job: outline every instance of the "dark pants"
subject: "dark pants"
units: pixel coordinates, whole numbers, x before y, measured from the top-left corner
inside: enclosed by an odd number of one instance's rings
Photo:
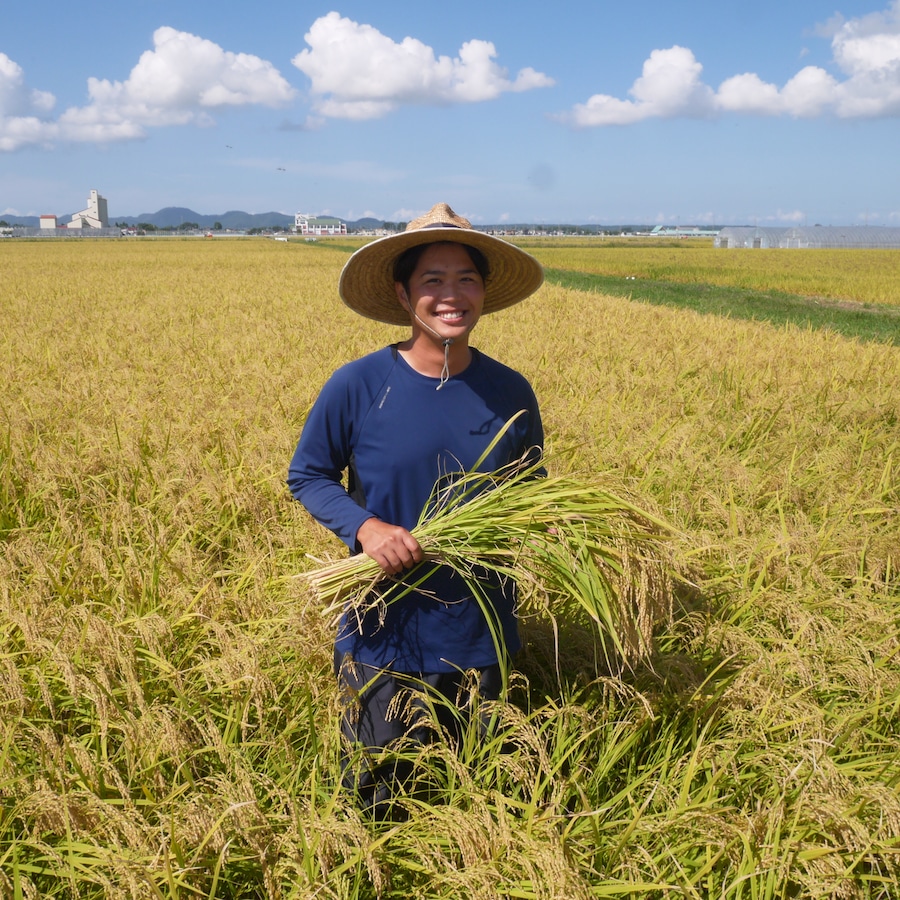
[[[496,664],[478,670],[431,673],[401,673],[361,664],[349,658],[340,659],[335,653],[335,668],[343,704],[342,733],[351,748],[360,752],[345,755],[343,762],[343,785],[354,793],[361,808],[369,810],[376,819],[395,818],[399,811],[393,808],[392,798],[400,791],[409,791],[412,786],[412,762],[401,753],[384,752],[427,743],[445,737],[452,743],[459,743],[470,723],[473,706],[478,707],[477,700],[497,700],[502,690],[502,669]],[[487,729],[487,721],[483,719],[478,724],[483,734]]]

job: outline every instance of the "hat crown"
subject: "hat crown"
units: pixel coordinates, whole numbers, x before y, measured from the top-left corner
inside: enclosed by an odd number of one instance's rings
[[[472,230],[471,222],[458,214],[446,203],[439,203],[426,213],[409,222],[406,227],[407,232],[420,230],[431,227],[454,227]]]
[[[543,280],[543,271],[539,262],[524,250],[491,234],[474,228],[468,220],[454,212],[447,203],[438,203],[423,215],[410,221],[403,232],[383,237],[362,246],[346,261],[340,276],[339,293],[345,304],[360,314],[385,323],[410,326],[409,311],[399,303],[395,282],[394,264],[399,255],[409,249],[431,243],[450,242],[469,246],[483,253],[489,263],[490,277],[485,283],[484,314],[503,309],[526,298],[539,287]]]

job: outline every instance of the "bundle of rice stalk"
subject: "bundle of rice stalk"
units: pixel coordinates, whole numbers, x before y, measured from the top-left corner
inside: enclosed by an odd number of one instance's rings
[[[436,490],[412,532],[425,552],[425,560],[400,578],[387,578],[376,562],[363,553],[318,568],[303,575],[326,606],[325,614],[337,619],[346,612],[360,620],[373,605],[389,603],[418,588],[438,566],[448,566],[460,574],[484,609],[488,623],[494,621],[484,588],[485,572],[514,580],[519,588],[519,616],[538,613],[562,620],[583,619],[585,613],[596,628],[609,664],[615,665],[614,657],[628,665],[650,653],[653,628],[671,613],[671,586],[666,541],[674,531],[663,520],[595,483],[564,475],[544,477],[544,463],[531,461],[489,473],[471,472]],[[498,658],[505,658],[502,647],[498,647]]]

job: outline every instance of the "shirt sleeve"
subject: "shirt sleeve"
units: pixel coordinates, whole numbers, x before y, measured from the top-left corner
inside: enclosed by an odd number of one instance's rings
[[[291,493],[319,523],[331,531],[346,544],[352,552],[359,552],[356,536],[360,526],[374,515],[356,503],[346,490],[342,478],[352,459],[355,424],[359,419],[356,413],[354,400],[344,380],[334,376],[326,384],[313,406],[304,425],[300,439],[289,466],[287,483]]]

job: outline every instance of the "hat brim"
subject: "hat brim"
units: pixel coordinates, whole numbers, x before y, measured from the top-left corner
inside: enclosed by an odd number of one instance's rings
[[[464,244],[477,248],[487,257],[490,270],[485,289],[483,313],[490,313],[503,309],[523,300],[539,288],[544,278],[542,266],[534,257],[512,244],[494,236],[468,228],[434,226],[377,239],[360,248],[346,262],[340,276],[339,293],[344,303],[360,315],[388,324],[409,325],[409,312],[400,305],[394,285],[393,269],[396,258],[411,247],[429,243],[450,242]]]

